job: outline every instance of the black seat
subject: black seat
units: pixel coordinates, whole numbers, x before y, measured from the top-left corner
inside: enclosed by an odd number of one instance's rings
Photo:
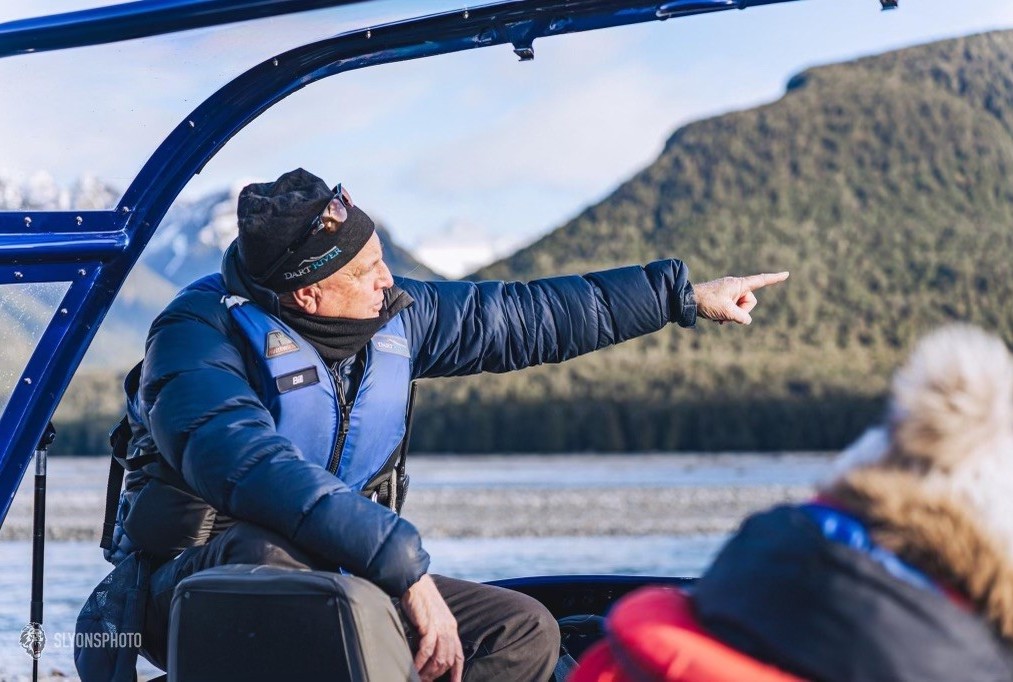
[[[302,680],[322,679],[351,682],[361,680],[418,680],[402,626],[389,597],[367,580],[335,573],[249,565],[226,565],[202,571],[182,580],[174,591],[170,619],[168,663],[168,682],[201,682]]]

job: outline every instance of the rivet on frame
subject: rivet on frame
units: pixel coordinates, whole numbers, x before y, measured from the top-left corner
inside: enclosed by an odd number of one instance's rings
[[[123,206],[121,209],[121,213],[126,214],[130,213],[130,209],[131,210],[129,206]]]
[[[15,279],[19,280],[24,278],[24,276],[22,272],[18,271],[17,270],[14,274]]]
[[[69,312],[67,308],[61,308],[59,312],[60,312],[61,315],[67,315]]]
[[[30,227],[32,223],[32,220],[30,216],[25,216],[24,218],[24,222],[26,227]]]
[[[83,224],[84,220],[82,216],[76,216],[75,221],[78,226],[80,226]]]
[[[274,58],[272,61],[273,66],[278,66],[279,64],[279,62],[277,58]]]
[[[188,123],[191,128],[195,128],[195,124],[193,120],[188,120]]]
[[[367,39],[371,39],[372,36],[371,29],[367,29],[366,36]]]
[[[81,268],[83,269],[79,269],[77,272],[78,275],[83,277],[84,276],[87,274],[85,269]]]
[[[469,11],[466,9],[464,9],[463,13],[463,17],[464,19],[468,19],[470,15],[469,16]]]
[[[32,379],[28,377],[23,378],[23,382],[27,385],[31,385],[32,383]]]

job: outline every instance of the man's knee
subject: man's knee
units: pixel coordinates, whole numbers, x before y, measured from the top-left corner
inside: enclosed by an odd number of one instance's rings
[[[515,634],[517,642],[522,644],[532,659],[540,659],[554,663],[558,656],[560,645],[560,633],[557,621],[545,606],[534,598],[518,593],[511,606],[511,611],[508,617],[508,626]]]
[[[238,522],[223,533],[218,550],[219,557],[215,564],[248,564],[265,565],[299,569],[308,568],[321,568],[311,557],[282,535],[258,525],[246,522]]]
[[[537,608],[528,613],[532,621],[532,626],[542,644],[541,649],[548,660],[554,663],[559,654],[560,649],[561,637],[557,619],[550,613],[546,607],[536,600],[532,599]]]

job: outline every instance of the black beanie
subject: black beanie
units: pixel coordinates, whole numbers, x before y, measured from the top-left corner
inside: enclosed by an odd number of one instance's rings
[[[274,182],[249,184],[240,191],[237,209],[239,230],[237,244],[241,263],[254,279],[278,293],[288,292],[324,279],[349,262],[369,240],[375,229],[372,220],[357,207],[348,207],[348,217],[336,231],[321,230],[310,237],[264,279],[265,274],[289,248],[309,231],[313,222],[325,209],[335,193],[323,180],[300,168],[283,174]]]

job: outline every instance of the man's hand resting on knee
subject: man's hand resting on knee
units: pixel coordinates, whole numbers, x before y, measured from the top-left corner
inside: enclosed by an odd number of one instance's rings
[[[414,663],[423,682],[431,682],[450,670],[450,682],[462,682],[464,657],[455,619],[439,592],[432,578],[427,573],[408,589],[400,601],[401,607],[412,624],[417,629],[420,639]]]

